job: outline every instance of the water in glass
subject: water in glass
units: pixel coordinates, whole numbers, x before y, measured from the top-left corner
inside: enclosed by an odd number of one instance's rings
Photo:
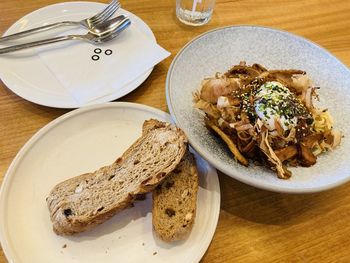
[[[198,26],[206,24],[210,19],[212,15],[213,9],[215,4],[215,0],[176,0],[176,14],[179,20],[187,25]]]

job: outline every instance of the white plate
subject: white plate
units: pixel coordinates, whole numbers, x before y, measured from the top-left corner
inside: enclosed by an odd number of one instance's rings
[[[187,135],[192,146],[200,154],[210,163],[218,169],[230,176],[245,183],[268,190],[283,192],[300,193],[320,191],[334,187],[349,181],[350,177],[350,91],[349,87],[350,79],[350,70],[326,50],[305,39],[286,32],[268,28],[252,26],[233,26],[217,29],[206,33],[189,42],[175,57],[168,72],[166,87],[167,103],[172,116],[179,127],[183,129]],[[192,93],[200,88],[200,83],[205,77],[212,76],[217,72],[226,72],[233,64],[237,64],[243,59],[249,64],[258,63],[270,69],[288,69],[293,68],[305,70],[317,86],[321,87],[319,92],[322,107],[329,109],[335,121],[335,128],[339,129],[344,133],[345,137],[339,147],[333,151],[319,156],[316,165],[307,168],[299,167],[291,169],[293,173],[292,177],[287,180],[278,179],[275,173],[263,167],[257,167],[252,164],[247,168],[237,163],[233,158],[226,145],[219,140],[205,127],[202,114],[193,108]]]
[[[32,50],[29,56],[20,56],[20,60],[13,56],[8,57],[4,56],[0,56],[0,77],[6,86],[19,96],[29,101],[45,106],[61,108],[75,108],[83,106],[79,104],[68,94],[54,75],[49,70],[38,56]],[[66,20],[79,20],[83,18],[89,17],[101,11],[106,5],[101,3],[87,2],[68,2],[51,5],[41,8],[25,16],[12,25],[6,32],[5,35],[11,34],[46,24]],[[89,104],[96,104],[106,102],[117,99],[127,94],[135,89],[148,78],[153,69],[152,69],[120,89],[114,88],[114,92],[108,96],[100,97]],[[127,14],[133,22],[142,31],[152,40],[156,42],[155,36],[147,24],[135,15],[123,9],[119,9],[118,14]],[[41,38],[46,35],[40,35]]]
[[[110,220],[90,231],[71,237],[61,237],[53,233],[45,198],[54,185],[61,181],[111,163],[137,138],[141,135],[142,122],[146,119],[153,118],[170,121],[170,115],[150,107],[131,103],[111,103],[86,107],[68,113],[51,122],[34,135],[19,152],[8,170],[4,179],[0,196],[0,224],[1,244],[9,262],[34,263],[104,262],[198,262],[205,252],[213,236],[217,223],[220,206],[220,189],[216,171],[196,154],[200,177],[200,185],[198,194],[196,222],[189,237],[184,241],[171,244],[160,241],[154,234],[152,230],[151,205],[151,196],[147,194],[147,200],[135,202],[135,207],[123,211]]]

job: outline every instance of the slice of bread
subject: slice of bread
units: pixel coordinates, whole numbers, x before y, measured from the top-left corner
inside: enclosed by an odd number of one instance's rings
[[[184,239],[190,232],[194,223],[196,213],[196,209],[198,186],[198,175],[195,160],[193,154],[187,151],[181,162],[175,169],[152,193],[153,202],[152,207],[152,215],[153,227],[158,236],[165,241],[169,242]],[[162,127],[163,123],[156,120],[150,120],[144,123],[143,131],[146,133],[150,130]]]
[[[134,143],[130,147],[126,152],[111,165],[101,168],[94,172],[81,175],[67,180],[55,186],[50,193],[46,200],[49,210],[54,232],[60,235],[69,235],[88,230],[99,224],[104,222],[121,210],[131,205],[138,195],[152,191],[158,184],[162,182],[169,173],[178,165],[185,153],[187,148],[187,139],[183,132],[179,129],[169,124],[165,124],[160,128],[151,130],[143,135]]]
[[[152,210],[152,221],[154,229],[160,238],[166,241],[174,241],[184,239],[190,232],[194,223],[196,213],[196,209],[198,185],[198,176],[194,156],[188,150],[184,158],[171,174],[153,191],[152,195],[153,199]]]

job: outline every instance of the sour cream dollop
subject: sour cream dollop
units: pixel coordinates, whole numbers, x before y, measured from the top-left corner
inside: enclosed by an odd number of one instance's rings
[[[275,120],[279,122],[282,128],[286,131],[291,129],[297,125],[298,119],[297,112],[295,107],[305,107],[301,104],[297,102],[299,102],[295,95],[286,87],[280,83],[276,81],[273,81],[262,84],[256,91],[254,101],[254,108],[257,116],[265,125],[269,130],[276,130]]]

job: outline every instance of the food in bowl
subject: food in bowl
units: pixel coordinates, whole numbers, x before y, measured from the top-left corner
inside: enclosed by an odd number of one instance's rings
[[[214,77],[207,78],[203,80],[200,90],[194,93],[195,107],[205,114],[204,119],[207,127],[219,135],[228,146],[237,161],[243,165],[248,166],[250,160],[270,168],[275,171],[279,179],[289,179],[292,174],[287,166],[302,166],[309,167],[316,163],[318,155],[334,148],[340,144],[342,136],[341,132],[333,129],[333,120],[328,110],[319,108],[314,105],[314,98],[319,99],[317,93],[318,87],[313,86],[311,80],[304,71],[291,69],[287,70],[269,70],[258,64],[248,65],[243,61],[233,67],[224,74],[216,73]]]

